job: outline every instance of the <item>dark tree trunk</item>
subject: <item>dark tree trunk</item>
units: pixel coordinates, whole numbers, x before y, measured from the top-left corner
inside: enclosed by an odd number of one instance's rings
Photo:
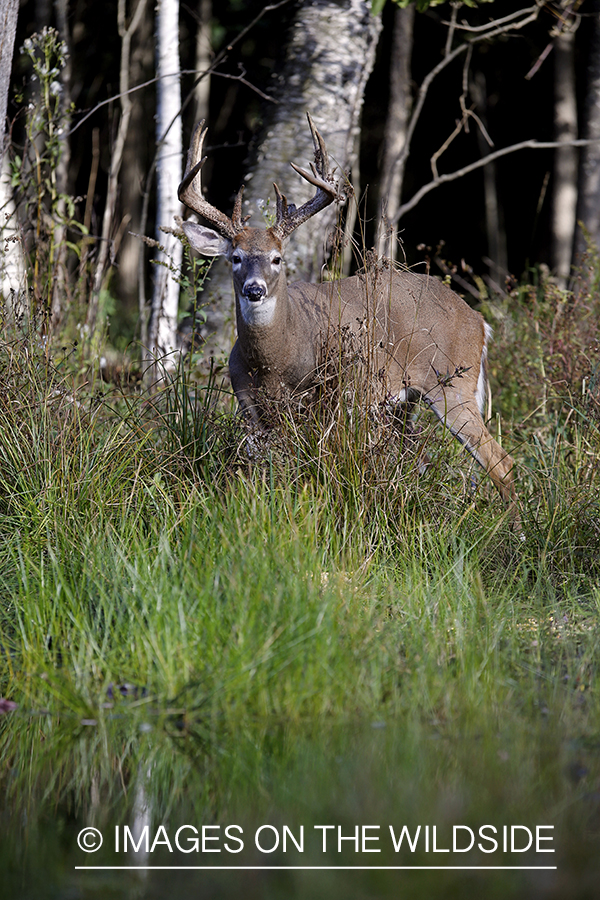
[[[503,290],[503,284],[508,274],[506,239],[503,210],[499,197],[496,165],[492,163],[484,167],[483,172],[484,201],[488,257],[486,261],[489,269],[488,283],[495,289]],[[477,109],[477,114],[486,131],[488,130],[487,115],[488,99],[485,72],[479,71],[474,74],[471,90]],[[477,136],[479,151],[482,158],[490,149],[481,128],[477,127]]]
[[[151,155],[148,145],[144,146],[138,136],[145,134],[147,124],[153,112],[146,93],[138,92],[131,95],[129,127],[124,145],[120,185],[120,215],[123,238],[119,252],[119,295],[129,304],[136,302],[140,272],[140,257],[142,244],[137,236],[142,231],[142,187]],[[152,78],[154,66],[153,37],[154,15],[153,4],[148,2],[136,32],[131,37],[131,57],[129,65],[129,85],[133,87]]]
[[[53,333],[57,333],[64,315],[68,291],[67,254],[67,210],[64,197],[70,193],[69,174],[71,157],[69,132],[72,70],[70,51],[71,45],[68,23],[67,0],[55,0],[55,11],[58,33],[67,48],[64,67],[61,74],[61,82],[62,88],[60,104],[60,110],[62,130],[60,158],[56,168],[56,188],[59,198],[57,202],[53,238],[55,246],[56,258],[52,288],[51,305],[51,320]]]
[[[580,160],[577,210],[577,226],[574,249],[574,265],[578,264],[587,248],[586,233],[597,247],[600,243],[600,0],[594,0],[593,7],[594,15],[589,21],[592,29],[587,70],[587,86],[582,137],[595,142],[582,148]]]
[[[415,7],[411,5],[405,9],[397,8],[394,13],[393,37],[390,67],[390,94],[385,127],[379,198],[379,228],[378,249],[379,255],[395,258],[398,245],[393,228],[387,224],[394,219],[400,203],[406,159],[402,154],[405,145],[412,98],[411,83],[411,63],[413,44],[413,32]]]

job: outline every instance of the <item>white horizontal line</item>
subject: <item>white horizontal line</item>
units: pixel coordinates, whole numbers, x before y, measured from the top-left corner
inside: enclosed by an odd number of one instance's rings
[[[556,870],[558,866],[496,866],[492,865],[476,866],[453,866],[449,865],[429,866],[425,865],[399,866],[284,866],[178,866],[90,866],[76,866],[75,870],[173,870],[211,870],[234,871],[268,871],[295,870],[354,870],[369,871],[430,870],[524,870],[528,871],[549,870]]]

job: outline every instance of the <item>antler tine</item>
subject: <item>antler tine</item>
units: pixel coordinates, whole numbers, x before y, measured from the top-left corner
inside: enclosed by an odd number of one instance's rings
[[[192,139],[188,153],[185,175],[178,189],[178,196],[181,202],[212,224],[219,233],[231,239],[240,231],[243,226],[239,214],[237,223],[206,201],[202,194],[200,173],[207,157],[202,158],[202,148],[207,129],[205,125],[205,120],[201,120],[196,127]]]
[[[202,151],[204,139],[207,131],[205,127],[205,121],[203,118],[196,126],[188,152],[185,172],[184,177],[178,188],[178,195],[179,199],[194,210],[194,203],[199,197],[202,202],[201,186],[199,180],[198,187],[194,184],[196,176],[198,175],[205,161],[206,157],[202,158]]]
[[[299,208],[292,204],[288,204],[286,197],[280,193],[278,187],[274,184],[277,200],[277,215],[276,222],[272,229],[281,239],[288,237],[298,226],[334,201],[343,202],[345,197],[338,184],[333,177],[335,170],[331,170],[325,142],[315,126],[311,116],[307,112],[307,117],[313,140],[314,148],[314,163],[310,164],[311,171],[302,168],[292,162],[291,167],[318,190],[313,197]]]
[[[272,183],[276,194],[276,222],[285,219],[296,212],[296,208],[294,204],[289,204],[285,195],[281,193],[276,183]]]
[[[313,173],[325,177],[329,172],[329,158],[325,142],[315,125],[309,112],[307,112],[307,118],[313,139],[315,162],[310,164]],[[294,163],[290,163],[296,171],[303,172]]]
[[[232,220],[233,226],[237,232],[241,231],[245,226],[245,223],[251,218],[250,214],[243,217],[241,216],[242,208],[242,202],[244,190],[244,185],[242,185],[239,190],[235,200],[232,216]]]

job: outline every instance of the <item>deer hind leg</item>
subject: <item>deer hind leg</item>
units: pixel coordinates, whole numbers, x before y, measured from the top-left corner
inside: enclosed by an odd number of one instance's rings
[[[429,405],[442,422],[465,447],[488,474],[508,507],[512,518],[518,521],[517,504],[517,497],[514,485],[513,471],[514,461],[500,446],[488,432],[474,398],[469,402],[456,395],[451,391],[446,391],[441,395],[429,401]]]

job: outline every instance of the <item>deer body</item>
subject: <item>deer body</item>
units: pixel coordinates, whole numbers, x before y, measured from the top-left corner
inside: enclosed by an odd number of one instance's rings
[[[482,415],[486,384],[485,372],[489,329],[482,316],[445,285],[433,278],[383,265],[371,266],[364,274],[321,284],[287,283],[283,263],[285,240],[301,222],[341,196],[329,170],[325,145],[309,118],[315,144],[315,163],[312,174],[293,165],[298,172],[318,188],[314,198],[297,211],[277,190],[277,223],[269,229],[251,228],[241,218],[241,191],[231,220],[208,204],[194,184],[204,160],[199,160],[204,133],[197,129],[188,158],[187,170],[179,192],[181,199],[215,225],[216,231],[188,221],[182,226],[192,246],[202,254],[226,256],[232,266],[238,336],[229,360],[231,382],[241,407],[258,425],[261,420],[261,396],[276,399],[283,394],[307,391],[315,381],[323,350],[345,327],[366,341],[372,370],[379,373],[385,398],[395,403],[410,403],[420,396],[485,469],[513,511],[517,500],[512,477],[513,462],[486,430]]]

